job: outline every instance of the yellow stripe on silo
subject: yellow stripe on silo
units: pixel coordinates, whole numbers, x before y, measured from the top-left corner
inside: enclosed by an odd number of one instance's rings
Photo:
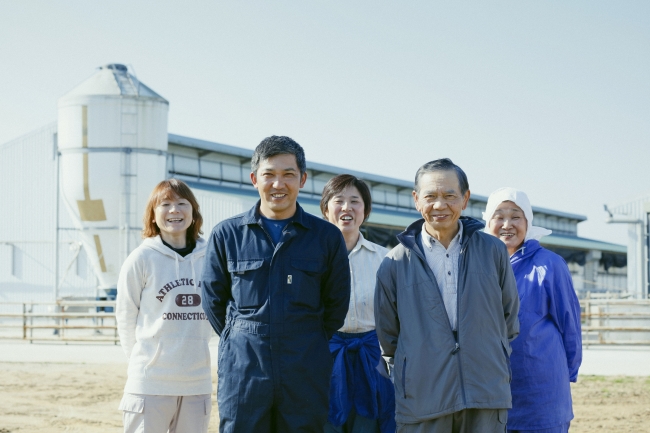
[[[89,157],[88,153],[83,153],[83,180],[84,200],[77,200],[80,218],[83,221],[102,221],[107,220],[102,200],[91,200],[89,189]],[[82,106],[82,148],[88,148],[88,106]]]

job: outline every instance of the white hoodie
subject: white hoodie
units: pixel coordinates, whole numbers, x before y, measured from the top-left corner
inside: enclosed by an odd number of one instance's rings
[[[129,361],[127,381],[124,392],[138,394],[187,396],[212,393],[210,356],[208,343],[212,335],[212,329],[201,306],[200,274],[205,256],[206,242],[200,238],[192,252],[184,258],[163,244],[160,236],[144,239],[142,244],[131,253],[122,266],[117,286],[116,317],[121,344]]]

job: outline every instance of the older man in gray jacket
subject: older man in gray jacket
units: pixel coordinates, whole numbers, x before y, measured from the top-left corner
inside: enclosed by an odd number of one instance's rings
[[[424,217],[409,226],[398,238],[400,243],[385,258],[378,272],[375,299],[376,331],[396,390],[396,419],[399,433],[486,432],[506,432],[507,409],[511,407],[510,380],[510,342],[519,332],[518,312],[519,302],[516,284],[505,245],[499,239],[481,232],[483,224],[476,219],[460,216],[468,203],[470,192],[465,172],[446,158],[426,163],[417,171],[413,195],[416,207]]]

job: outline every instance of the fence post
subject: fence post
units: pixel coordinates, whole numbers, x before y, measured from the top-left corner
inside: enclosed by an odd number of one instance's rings
[[[22,307],[23,335],[23,340],[25,340],[27,335],[27,329],[26,324],[27,326],[26,308],[26,304],[24,303],[22,303]]]
[[[68,325],[68,320],[62,317],[60,319],[60,330],[59,334],[61,339],[64,340],[66,345],[68,345],[68,341],[64,339],[64,333],[65,329],[64,326]],[[59,312],[61,313],[65,313],[66,311],[65,312],[66,309],[64,305],[60,304],[59,307]]]
[[[610,304],[610,295],[608,290],[606,294],[605,310],[603,312],[601,309],[601,314],[604,314],[605,320],[605,327],[609,328],[611,325],[610,319],[611,311],[612,310]],[[605,334],[606,338],[603,339],[606,341],[612,341],[611,336],[612,338],[612,332],[608,330]]]
[[[587,327],[591,326],[591,320],[590,295],[590,291],[588,291],[585,298],[585,326]],[[587,332],[585,336],[586,336],[586,341],[585,345],[588,349],[589,345],[589,332]]]
[[[33,325],[34,319],[33,315],[30,314],[30,344],[33,344],[33,329],[34,331]],[[29,313],[33,313],[34,309],[33,306],[35,305],[33,304],[34,303],[30,304]]]
[[[63,330],[64,320],[61,316],[56,318],[57,324],[56,333],[59,337],[59,338],[63,340]],[[59,300],[57,298],[55,309],[55,313],[62,313],[64,309],[63,308]]]

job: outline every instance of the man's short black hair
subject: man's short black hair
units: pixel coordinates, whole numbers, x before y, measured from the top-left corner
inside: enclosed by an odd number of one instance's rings
[[[466,174],[460,167],[456,165],[448,158],[443,158],[428,162],[421,166],[418,170],[415,177],[415,185],[414,189],[416,193],[419,193],[419,180],[426,173],[438,171],[455,171],[458,179],[461,194],[464,195],[469,190],[469,186]]]
[[[277,136],[273,135],[262,140],[255,150],[251,160],[251,171],[256,174],[260,164],[260,162],[277,155],[286,154],[291,154],[295,156],[296,161],[301,177],[306,171],[306,162],[303,148],[291,138],[286,136]]]

